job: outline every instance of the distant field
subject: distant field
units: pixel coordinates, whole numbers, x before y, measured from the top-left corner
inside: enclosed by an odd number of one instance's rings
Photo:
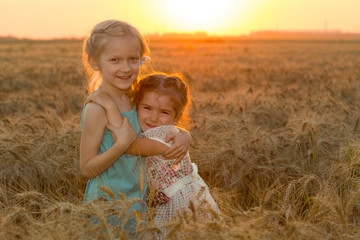
[[[181,72],[191,87],[192,101],[190,116],[193,121],[189,129],[192,136],[191,159],[199,166],[199,173],[209,185],[223,216],[214,215],[214,220],[203,221],[195,216],[184,216],[168,225],[175,239],[360,239],[360,234],[360,73],[360,40],[307,41],[245,41],[216,39],[216,41],[159,41],[150,41],[151,59],[145,71]],[[0,239],[105,239],[106,220],[91,229],[90,215],[102,219],[116,207],[117,215],[127,216],[126,209],[132,203],[119,200],[112,204],[97,203],[82,205],[86,182],[79,172],[80,119],[84,101],[87,95],[81,61],[81,41],[0,41]],[[151,219],[151,211],[138,219],[140,238],[148,239],[156,230]]]

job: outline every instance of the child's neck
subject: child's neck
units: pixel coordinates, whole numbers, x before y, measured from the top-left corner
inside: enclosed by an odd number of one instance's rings
[[[124,94],[126,95],[118,96],[113,97],[114,100],[118,107],[120,111],[125,112],[130,112],[128,111],[132,110],[133,106],[130,99],[128,95]]]
[[[117,105],[120,111],[125,112],[126,112],[130,111],[133,107],[130,98],[127,93],[126,90],[113,89],[109,89],[105,87],[101,86],[101,90],[105,91],[108,95],[109,94],[114,101]]]

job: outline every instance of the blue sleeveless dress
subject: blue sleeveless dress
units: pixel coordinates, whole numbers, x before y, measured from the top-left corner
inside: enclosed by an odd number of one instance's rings
[[[112,199],[98,187],[102,186],[110,188],[115,195],[115,199],[120,199],[118,193],[119,192],[125,195],[126,199],[137,198],[141,199],[145,201],[145,197],[146,189],[143,190],[144,196],[141,195],[139,182],[140,178],[140,170],[145,171],[145,161],[143,157],[131,155],[132,154],[123,154],[115,163],[102,173],[94,178],[88,180],[84,198],[84,203],[86,203],[100,197],[105,197],[111,201]],[[128,118],[130,123],[137,134],[140,134],[141,132],[138,122],[136,108],[134,108],[128,112],[121,112],[121,115]],[[114,143],[111,133],[108,129],[105,128],[103,139],[100,145],[99,154],[100,154],[108,150]],[[140,202],[133,205],[132,209],[145,212],[145,204],[140,209]],[[85,107],[84,107],[81,120],[81,128],[83,125],[83,119]],[[145,186],[147,186],[145,178]],[[146,174],[142,175],[146,177]]]

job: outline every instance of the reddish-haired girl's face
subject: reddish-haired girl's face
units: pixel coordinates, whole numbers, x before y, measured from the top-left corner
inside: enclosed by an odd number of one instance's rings
[[[160,94],[156,92],[146,92],[143,96],[138,106],[138,120],[140,127],[142,131],[146,131],[147,129],[156,127],[164,125],[177,125],[176,113],[174,109],[173,102],[169,96]]]

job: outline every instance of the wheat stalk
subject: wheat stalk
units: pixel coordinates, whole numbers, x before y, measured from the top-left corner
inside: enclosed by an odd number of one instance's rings
[[[99,189],[106,193],[114,200],[116,200],[115,195],[111,189],[109,187],[105,186],[100,186]]]
[[[155,184],[150,184],[150,190],[148,196],[148,202],[149,200],[148,205],[151,207],[153,205],[153,201],[156,193],[156,188]]]

